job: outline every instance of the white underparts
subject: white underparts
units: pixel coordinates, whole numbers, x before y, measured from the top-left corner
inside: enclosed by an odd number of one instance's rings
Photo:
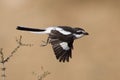
[[[61,45],[60,46],[65,50],[69,50],[71,48],[69,47],[67,42],[63,42],[59,44]]]

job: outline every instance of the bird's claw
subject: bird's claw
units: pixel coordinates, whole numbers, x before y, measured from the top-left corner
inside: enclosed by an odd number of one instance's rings
[[[42,44],[39,46],[43,46],[41,47],[46,46],[47,46],[48,43],[42,40]]]

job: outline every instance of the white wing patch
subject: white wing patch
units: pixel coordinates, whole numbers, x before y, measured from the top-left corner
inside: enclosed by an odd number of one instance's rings
[[[69,47],[67,42],[63,42],[59,44],[61,45],[60,46],[65,50],[69,50],[71,48]]]

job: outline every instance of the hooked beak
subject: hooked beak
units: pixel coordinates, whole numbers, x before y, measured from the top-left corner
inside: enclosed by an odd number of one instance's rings
[[[86,32],[82,33],[85,35],[89,35],[90,34]]]

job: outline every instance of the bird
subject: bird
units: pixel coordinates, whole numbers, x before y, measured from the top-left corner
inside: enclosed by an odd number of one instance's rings
[[[40,45],[43,46],[47,46],[47,44],[51,44],[53,49],[53,51],[57,60],[59,60],[59,62],[69,62],[69,59],[72,58],[72,52],[74,40],[78,39],[86,35],[89,35],[88,31],[87,33],[83,28],[76,27],[66,26],[56,26],[44,28],[43,29],[37,28],[33,28],[22,26],[17,26],[17,28],[15,29],[23,31],[28,31],[32,33],[41,34],[47,34],[48,36],[47,41],[43,41],[44,44]]]

